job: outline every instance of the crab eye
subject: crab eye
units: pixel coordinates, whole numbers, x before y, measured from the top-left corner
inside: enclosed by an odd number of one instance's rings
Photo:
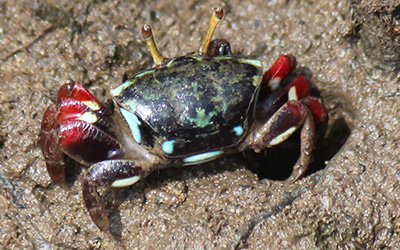
[[[220,54],[226,55],[230,55],[232,54],[231,51],[229,43],[222,43],[224,44],[220,44],[219,51]]]
[[[214,56],[212,55],[223,56],[228,56],[232,55],[230,44],[227,40],[223,39],[214,39],[210,44],[207,51],[207,55]]]

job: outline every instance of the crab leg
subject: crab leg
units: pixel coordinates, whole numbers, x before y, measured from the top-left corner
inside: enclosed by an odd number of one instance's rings
[[[83,183],[83,197],[86,207],[89,212],[92,219],[99,228],[103,231],[110,231],[110,228],[104,204],[97,190],[100,187],[123,187],[132,185],[141,179],[142,179],[152,172],[152,168],[138,166],[134,161],[128,160],[108,160],[93,164],[88,171]]]
[[[305,116],[304,123],[303,121],[303,126],[300,133],[300,155],[296,163],[293,167],[293,170],[290,176],[287,180],[293,182],[299,179],[304,175],[312,161],[314,156],[315,136],[315,125],[313,117],[311,112],[307,109]]]
[[[300,156],[291,175],[288,180],[293,181],[297,180],[304,174],[312,160],[315,141],[315,126],[312,112],[308,109],[307,105],[299,101],[292,100],[284,104],[265,124],[261,126],[245,140],[247,140],[243,145],[244,148],[251,148],[258,152],[266,148],[272,147],[283,142],[289,138],[296,130],[302,126],[300,138],[301,140],[301,145]]]
[[[326,110],[318,98],[309,96],[299,101],[306,106],[309,111],[303,125],[300,136],[301,146],[300,152],[300,156],[298,160],[294,166],[292,173],[288,180],[289,181],[293,182],[301,178],[307,170],[313,159],[314,153],[314,146],[325,133],[326,129],[327,121],[327,115]],[[311,119],[309,114],[311,114]]]
[[[320,99],[312,96],[308,96],[300,100],[303,104],[305,104],[310,111],[311,111],[315,125],[315,133],[316,137],[314,141],[319,142],[325,134],[327,126],[328,121],[328,117],[326,109],[323,104],[322,104]]]
[[[264,148],[271,147],[281,143],[291,136],[304,122],[308,118],[312,119],[312,114],[305,105],[298,101],[289,101],[282,106],[271,118],[254,133],[253,140],[254,146],[252,147],[256,150],[260,150]],[[314,125],[313,123],[309,123],[310,125]]]
[[[277,89],[279,86],[283,78],[289,74],[296,68],[297,64],[296,58],[293,55],[290,54],[286,55],[281,55],[275,62],[269,70],[264,73],[263,78],[263,82],[268,82],[267,86],[273,91]]]
[[[287,179],[290,181],[296,181],[304,174],[313,159],[314,151],[314,146],[320,137],[324,135],[326,128],[327,117],[326,110],[318,98],[307,96],[309,91],[309,82],[304,76],[300,75],[291,81],[284,78],[294,70],[297,63],[295,57],[291,55],[282,55],[269,70],[264,73],[261,93],[261,97],[258,101],[256,108],[256,119],[259,127],[247,140],[243,145],[244,148],[252,148],[257,151],[274,146],[285,141],[297,130],[301,127],[300,139],[301,143],[300,156],[294,167],[291,176]]]
[[[309,82],[304,76],[300,75],[290,82],[286,81],[278,87],[278,89],[273,92],[265,97],[264,99],[260,98],[257,104],[257,110],[256,117],[258,121],[264,122],[268,119],[285,103],[290,100],[300,100],[308,95],[309,89]],[[262,93],[263,97],[266,93]]]
[[[283,79],[295,69],[297,62],[294,56],[289,54],[280,56],[269,70],[264,73],[262,87],[260,96],[264,96],[264,98],[260,97],[257,104],[256,111],[257,109],[256,117],[257,121],[261,123],[265,122],[283,105],[288,101],[293,100],[299,100],[309,108],[313,115],[317,130],[317,135],[324,135],[327,118],[326,110],[319,98],[308,96],[310,88],[307,78],[302,75],[297,76],[294,80]]]

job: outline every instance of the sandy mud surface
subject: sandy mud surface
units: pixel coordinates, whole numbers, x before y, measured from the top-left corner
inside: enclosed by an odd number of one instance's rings
[[[78,1],[14,1],[0,1],[0,249],[276,249],[400,249],[400,127],[399,40],[400,4],[395,1],[342,1],[283,1],[252,0],[248,1]],[[229,39],[234,51],[261,60],[266,68],[281,54],[293,53],[319,92],[330,114],[327,140],[321,145],[312,169],[307,176],[291,185],[282,181],[298,151],[267,150],[267,160],[260,160],[260,155],[250,154],[226,157],[204,165],[158,171],[134,186],[107,191],[104,195],[111,223],[113,236],[102,233],[92,222],[83,205],[81,192],[84,167],[70,162],[71,170],[65,186],[51,184],[38,144],[41,120],[44,110],[55,98],[59,85],[70,80],[82,81],[102,101],[109,99],[108,91],[136,72],[150,66],[152,61],[140,37],[140,28],[145,23],[152,24],[158,44],[164,55],[174,57],[196,50],[205,30],[213,6],[224,6],[226,16],[214,36]]]

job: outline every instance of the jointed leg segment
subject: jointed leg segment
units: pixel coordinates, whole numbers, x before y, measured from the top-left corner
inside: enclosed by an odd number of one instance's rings
[[[301,129],[300,136],[301,146],[299,158],[293,169],[292,175],[287,180],[292,181],[298,180],[304,174],[313,159],[315,145],[317,138],[325,133],[325,127],[327,119],[326,110],[318,98],[307,96],[309,91],[309,84],[306,78],[301,75],[297,77],[291,82],[283,79],[295,69],[297,63],[293,55],[286,55],[279,58],[271,68],[264,75],[259,101],[256,106],[256,121],[255,130],[245,141],[241,150],[247,148],[251,148],[257,152],[281,143],[288,139],[291,135],[299,129]]]
[[[130,160],[106,160],[92,165],[84,179],[83,186],[83,196],[86,207],[89,212],[92,219],[99,228],[103,231],[109,231],[109,224],[104,204],[97,190],[100,187],[121,187],[133,185],[133,184],[147,176],[151,171],[150,169],[146,170],[139,166],[136,166],[134,162]]]

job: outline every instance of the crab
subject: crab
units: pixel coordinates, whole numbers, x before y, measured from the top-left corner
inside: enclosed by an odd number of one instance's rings
[[[54,183],[65,183],[65,170],[64,155],[89,168],[84,176],[82,190],[84,203],[93,221],[100,230],[110,232],[110,226],[104,204],[97,190],[101,187],[124,187],[132,185],[149,175],[152,171],[170,167],[195,165],[213,160],[223,155],[237,153],[247,150],[261,151],[286,141],[296,131],[300,130],[300,155],[288,180],[292,182],[302,177],[312,161],[317,138],[324,133],[324,125],[327,120],[327,112],[320,99],[308,95],[310,82],[302,75],[292,76],[297,64],[294,55],[281,55],[269,70],[263,73],[260,61],[232,55],[229,42],[223,39],[210,40],[218,23],[223,17],[223,8],[214,8],[206,33],[197,52],[170,59],[164,58],[157,48],[150,25],[143,25],[142,36],[148,47],[155,64],[152,68],[136,75],[111,91],[115,107],[113,111],[107,109],[79,82],[64,83],[60,88],[56,102],[49,105],[44,114],[41,129],[40,143],[48,173]]]

